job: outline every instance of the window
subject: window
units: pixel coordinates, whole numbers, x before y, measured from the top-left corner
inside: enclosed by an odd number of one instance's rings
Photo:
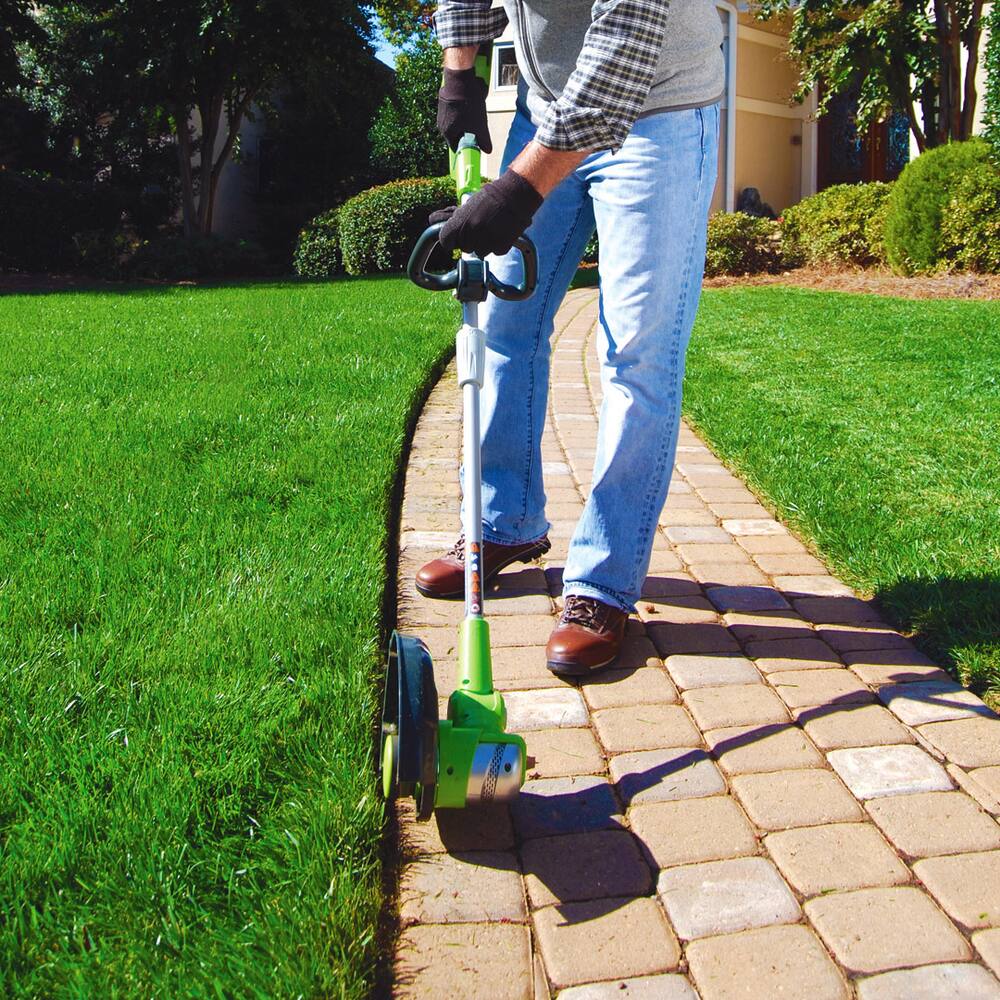
[[[519,80],[519,71],[516,61],[514,48],[512,43],[500,43],[494,45],[494,89],[511,89],[517,87]]]

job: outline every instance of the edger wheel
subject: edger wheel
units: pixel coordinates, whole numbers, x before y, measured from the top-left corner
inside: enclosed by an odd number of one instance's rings
[[[393,632],[388,651],[382,721],[381,771],[383,791],[387,798],[417,797],[418,819],[427,820],[433,810],[438,764],[438,708],[432,661],[426,646],[417,639]]]

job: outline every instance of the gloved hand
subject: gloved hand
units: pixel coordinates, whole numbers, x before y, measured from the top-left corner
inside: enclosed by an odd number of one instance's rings
[[[444,250],[450,252],[456,249],[484,256],[491,253],[501,255],[509,251],[518,237],[528,228],[543,199],[530,182],[509,168],[495,181],[485,186],[460,206],[454,206],[431,214],[430,223],[446,222],[439,235],[439,243]]]
[[[445,68],[443,83],[438,96],[437,130],[445,138],[452,150],[456,150],[459,142],[465,133],[470,132],[475,134],[480,149],[487,153],[492,152],[492,144],[488,127],[486,105],[487,83],[472,70],[454,70]]]

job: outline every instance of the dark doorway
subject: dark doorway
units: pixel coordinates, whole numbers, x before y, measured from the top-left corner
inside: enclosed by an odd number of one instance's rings
[[[818,164],[817,186],[820,190],[836,184],[895,180],[909,160],[909,128],[906,116],[898,112],[891,115],[887,121],[873,126],[865,133],[859,133],[857,126],[857,89],[853,88],[832,98],[828,112],[819,119]]]

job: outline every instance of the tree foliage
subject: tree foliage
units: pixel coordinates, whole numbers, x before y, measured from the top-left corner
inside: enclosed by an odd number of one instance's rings
[[[97,123],[146,133],[154,144],[158,136],[169,135],[176,153],[185,232],[211,233],[215,199],[221,174],[236,150],[240,128],[257,103],[265,103],[275,89],[290,81],[336,80],[344,86],[364,86],[364,69],[372,58],[371,25],[358,3],[347,0],[300,0],[294,4],[271,0],[80,0],[45,7],[39,17],[47,38],[39,47],[38,65],[47,76],[43,90],[62,105],[58,110],[83,128]]]
[[[984,17],[988,38],[985,55],[986,89],[984,96],[983,132],[985,137],[996,150],[1000,151],[1000,6],[993,3]]]
[[[20,43],[36,40],[40,36],[37,26],[31,15],[32,3],[28,0],[0,0],[0,92],[5,91],[23,80],[17,48]]]
[[[436,131],[436,106],[441,74],[441,50],[435,39],[418,37],[396,58],[396,79],[394,87],[379,109],[370,133],[373,164],[389,175],[396,178],[438,176],[447,172],[446,145]]]
[[[417,38],[427,39],[431,37],[433,12],[437,5],[436,0],[378,0],[374,4],[374,8],[388,42],[398,47],[403,47]]]
[[[860,88],[858,123],[862,129],[885,118],[893,108],[905,111],[920,149],[965,139],[972,135],[977,100],[976,83],[984,5],[983,0],[880,0],[862,4],[817,0],[764,0],[759,5],[759,16],[789,15],[791,19],[790,50],[801,66],[800,85],[796,97],[801,100],[812,90],[821,86],[820,111],[825,111],[829,98],[857,83]]]

